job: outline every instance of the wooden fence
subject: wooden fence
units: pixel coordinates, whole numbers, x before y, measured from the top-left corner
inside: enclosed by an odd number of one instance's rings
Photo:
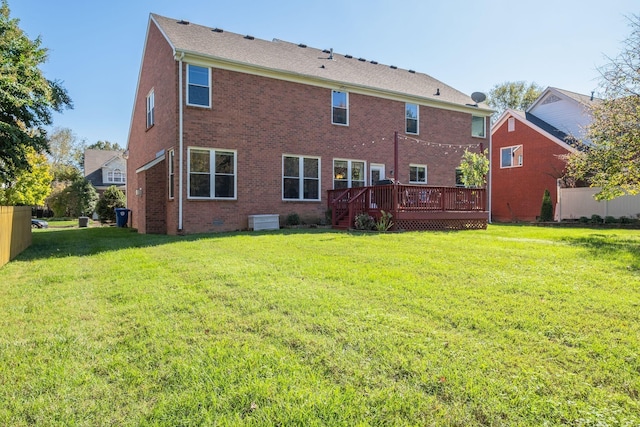
[[[32,241],[31,222],[31,207],[26,207],[0,206],[0,268],[14,258],[20,253],[31,245]]]

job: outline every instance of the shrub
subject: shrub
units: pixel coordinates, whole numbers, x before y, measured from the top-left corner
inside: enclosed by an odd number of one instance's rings
[[[620,216],[620,223],[623,224],[630,224],[634,222],[635,221],[631,218],[627,218],[629,217],[622,216],[621,218]]]
[[[595,224],[599,224],[603,223],[603,219],[600,215],[594,214],[591,217],[590,222]]]
[[[542,204],[540,214],[540,222],[546,222],[553,221],[553,207],[551,199],[549,190],[545,189],[542,201]]]
[[[356,230],[374,230],[376,226],[376,223],[373,217],[365,213],[361,213],[363,214],[358,214],[355,218],[355,222],[354,226]]]
[[[96,211],[101,222],[116,222],[115,208],[122,208],[126,207],[126,197],[123,192],[113,185],[105,190],[96,207]]]
[[[301,222],[300,219],[299,215],[296,213],[292,213],[288,215],[286,219],[286,224],[290,226],[295,226],[300,225]]]
[[[388,213],[383,210],[381,210],[381,216],[379,220],[375,223],[375,229],[378,231],[385,232],[389,230],[393,225],[392,218],[392,214]]]
[[[590,221],[588,217],[584,216],[581,216],[578,221],[581,223],[585,224],[589,222]]]
[[[614,224],[619,222],[620,221],[616,218],[612,216],[607,216],[604,218],[604,222],[607,223]]]

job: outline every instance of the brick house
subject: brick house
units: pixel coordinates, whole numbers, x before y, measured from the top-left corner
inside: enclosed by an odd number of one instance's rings
[[[109,186],[114,185],[123,192],[126,192],[126,161],[123,156],[123,151],[115,150],[86,149],[84,152],[84,176],[95,187],[99,194],[102,194]]]
[[[505,111],[493,125],[491,132],[491,216],[493,221],[502,222],[535,221],[540,212],[544,191],[549,189],[555,210],[558,180],[565,175],[566,162],[562,157],[576,150],[576,142],[590,143],[585,138],[585,129],[591,121],[590,106],[598,100],[591,97],[551,87],[545,90],[525,112],[510,110]]]
[[[128,183],[127,201],[133,226],[143,233],[193,233],[247,229],[249,215],[277,214],[281,221],[294,212],[305,222],[319,222],[325,219],[327,190],[368,185],[390,176],[404,183],[447,186],[456,185],[456,168],[466,147],[475,150],[488,143],[487,123],[492,111],[482,105],[474,105],[468,96],[427,75],[359,58],[278,40],[268,41],[152,14],[149,20],[127,147]],[[397,161],[394,156],[393,132],[401,133]]]

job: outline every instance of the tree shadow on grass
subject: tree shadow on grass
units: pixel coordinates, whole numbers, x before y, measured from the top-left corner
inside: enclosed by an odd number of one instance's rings
[[[630,265],[626,268],[636,272],[640,272],[640,235],[636,238],[624,237],[613,235],[595,233],[585,237],[571,238],[562,239],[566,242],[572,245],[583,247],[589,250],[593,257],[615,257],[624,254],[629,254],[632,260]]]
[[[133,229],[112,227],[90,227],[86,228],[74,228],[38,230],[33,233],[32,245],[15,258],[15,261],[25,261],[50,258],[62,258],[72,256],[88,256],[101,253],[126,249],[159,246],[179,242],[186,242],[207,239],[220,239],[242,235],[247,235],[256,237],[272,234],[293,234],[327,232],[334,232],[334,230],[306,229],[299,229],[293,230],[285,229],[270,231],[242,231],[217,233],[178,235],[140,234]]]

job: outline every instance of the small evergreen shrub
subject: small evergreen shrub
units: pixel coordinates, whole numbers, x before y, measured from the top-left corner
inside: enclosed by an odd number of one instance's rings
[[[542,222],[548,222],[553,221],[553,207],[551,199],[549,190],[545,189],[543,197],[539,220]]]
[[[110,222],[116,222],[115,208],[122,208],[126,207],[126,195],[114,185],[112,185],[106,189],[96,205],[96,212],[98,215],[101,223]]]
[[[604,221],[605,223],[614,224],[618,223],[619,221],[618,219],[612,216],[606,216],[604,219]]]
[[[581,216],[578,221],[581,223],[585,224],[589,222],[590,221],[588,217],[584,216]]]
[[[296,213],[292,213],[288,215],[286,219],[286,224],[289,226],[296,226],[301,224],[300,218],[298,214]]]
[[[594,214],[591,217],[591,218],[590,222],[594,224],[599,224],[603,223],[603,219],[600,215]]]

